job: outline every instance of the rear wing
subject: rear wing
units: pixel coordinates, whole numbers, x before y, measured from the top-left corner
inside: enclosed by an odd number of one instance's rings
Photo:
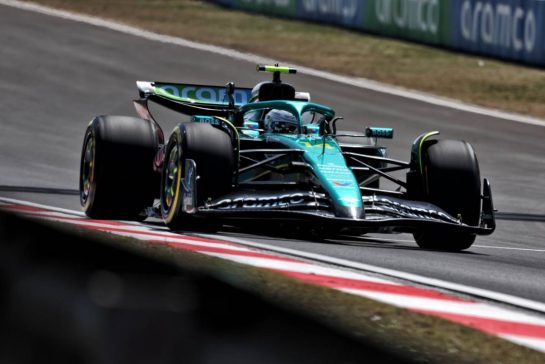
[[[233,92],[233,97],[234,105],[230,105],[228,90],[228,86],[220,86],[157,82],[137,81],[137,85],[141,98],[149,99],[161,105],[183,113],[191,115],[198,114],[208,114],[213,115],[222,114],[233,110],[232,107],[239,107],[249,102],[251,95],[252,88],[242,88],[236,87]]]

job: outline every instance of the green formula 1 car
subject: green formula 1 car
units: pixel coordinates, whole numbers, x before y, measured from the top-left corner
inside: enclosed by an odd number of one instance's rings
[[[385,147],[376,143],[381,138],[393,138],[393,129],[368,127],[361,133],[337,131],[337,124],[340,119],[330,107],[310,102],[310,96],[281,81],[280,73],[295,73],[295,69],[275,66],[258,66],[258,71],[273,72],[273,81],[260,83],[253,88],[239,88],[230,83],[224,87],[216,86],[137,81],[140,97],[134,104],[140,118],[121,116],[98,116],[89,124],[84,138],[80,175],[80,198],[83,209],[91,218],[140,219],[159,215],[171,229],[218,230],[222,224],[240,221],[272,219],[308,226],[324,234],[350,234],[411,232],[420,248],[456,251],[469,248],[477,235],[490,235],[496,227],[489,181],[480,179],[479,167],[473,148],[464,141],[434,139],[438,132],[423,133],[413,144],[408,162],[387,158]],[[187,120],[178,124],[168,139],[150,113],[148,106],[149,100],[187,116]],[[385,190],[380,184],[384,178],[399,187]],[[401,179],[392,175],[406,170],[406,178]]]

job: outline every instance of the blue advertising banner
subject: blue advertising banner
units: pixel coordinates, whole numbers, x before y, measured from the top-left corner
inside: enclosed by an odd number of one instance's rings
[[[324,23],[330,23],[352,28],[363,28],[364,1],[360,0],[302,0],[297,2],[297,12],[298,18]]]
[[[452,35],[451,47],[486,55],[545,65],[545,1],[535,0],[451,0],[452,24]]]
[[[545,66],[545,0],[296,0],[213,0],[218,3],[236,8],[267,14],[307,20],[319,23],[327,23],[429,44],[433,44],[489,56]]]

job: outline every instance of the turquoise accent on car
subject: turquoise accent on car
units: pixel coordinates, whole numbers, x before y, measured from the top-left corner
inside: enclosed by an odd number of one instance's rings
[[[414,168],[418,168],[421,174],[423,174],[422,151],[423,153],[422,148],[425,141],[431,137],[441,133],[438,131],[433,131],[422,134],[416,138],[412,145],[411,150],[411,163]]]
[[[195,115],[191,117],[191,121],[194,122],[206,123],[214,125],[220,125],[220,121],[211,116],[207,116]]]
[[[256,130],[245,129],[241,129],[240,132],[242,134],[253,139],[256,139],[260,137],[260,132]]]
[[[312,167],[314,172],[322,183],[323,187],[331,197],[333,201],[346,208],[362,208],[362,197],[360,189],[356,179],[353,173],[348,167],[342,154],[341,149],[333,138],[328,136],[325,137],[309,135],[290,135],[284,134],[264,133],[263,137],[270,141],[277,141],[291,148],[305,150],[303,157]]]
[[[394,130],[393,128],[373,127],[368,127],[365,132],[367,137],[382,138],[392,139],[394,135]]]
[[[154,94],[163,97],[180,102],[187,102],[195,104],[222,105],[228,106],[228,99],[225,86],[201,85],[188,84],[166,83],[154,82],[152,85]],[[240,88],[236,87],[233,94],[235,106],[245,105],[250,100],[251,94],[251,88]]]
[[[246,128],[251,130],[255,130],[259,129],[259,123],[254,121],[244,121],[243,125],[245,129]]]
[[[251,138],[256,139],[254,138],[259,138],[260,134],[261,134],[259,128],[259,123],[254,121],[250,121],[246,120],[245,122],[244,120],[243,127],[239,128],[239,132],[244,135]]]
[[[339,216],[354,218],[362,218],[363,208],[361,191],[352,170],[347,166],[341,149],[333,137],[319,134],[319,124],[312,124],[302,125],[301,116],[304,112],[312,111],[320,113],[328,122],[334,118],[335,114],[334,109],[318,104],[301,101],[267,101],[247,104],[240,108],[241,113],[263,109],[278,109],[287,111],[293,114],[299,122],[299,132],[291,134],[284,134],[266,131],[261,134],[260,138],[269,142],[278,142],[289,148],[304,150],[303,158],[309,164],[320,181],[324,189],[331,197]]]
[[[306,127],[306,132],[305,134],[319,135],[320,131],[320,129],[319,125],[312,124],[304,126]]]
[[[263,109],[278,109],[287,111],[293,114],[301,124],[301,116],[304,112],[311,111],[315,111],[325,115],[328,119],[332,119],[335,115],[335,111],[329,107],[314,103],[302,101],[290,101],[277,100],[273,101],[254,102],[246,104],[240,108],[240,112],[244,113],[248,111]]]

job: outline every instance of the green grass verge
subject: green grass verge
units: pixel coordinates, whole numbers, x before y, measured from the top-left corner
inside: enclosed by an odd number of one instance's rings
[[[412,312],[382,303],[313,284],[307,284],[275,272],[256,268],[193,252],[175,248],[167,245],[147,242],[58,222],[42,222],[41,224],[53,226],[73,235],[76,242],[79,237],[114,246],[156,259],[160,261],[214,277],[244,290],[252,292],[277,305],[319,321],[329,326],[375,347],[414,362],[431,363],[515,363],[536,364],[545,362],[544,354],[442,319]]]
[[[255,53],[272,58],[357,77],[363,77],[378,81],[440,95],[476,104],[545,118],[545,71],[537,69],[474,56],[470,56],[426,46],[367,35],[334,27],[268,17],[229,10],[201,1],[175,0],[34,0],[33,2],[115,20],[157,32]]]

